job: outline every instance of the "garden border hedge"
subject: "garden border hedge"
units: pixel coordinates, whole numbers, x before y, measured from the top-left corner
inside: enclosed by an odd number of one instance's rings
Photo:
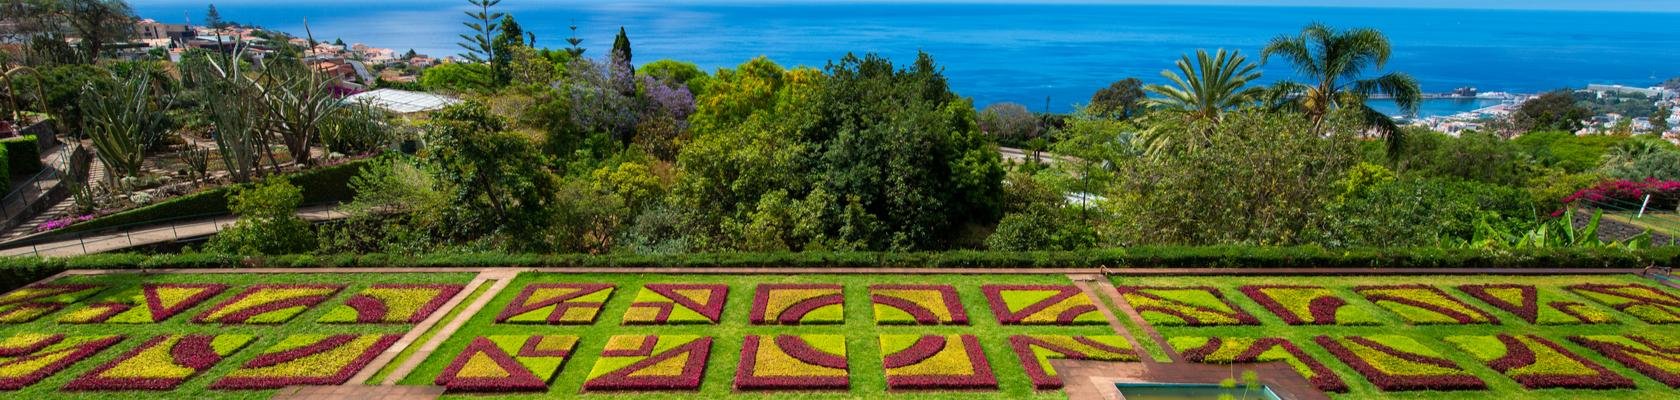
[[[0,146],[4,146],[7,162],[6,170],[9,171],[10,177],[27,177],[32,176],[42,170],[44,166],[41,162],[39,139],[35,134],[22,136],[0,139]]]
[[[1635,251],[1579,248],[1500,251],[1431,248],[1329,249],[1318,247],[1137,247],[1081,251],[1051,252],[996,252],[980,251],[906,252],[706,253],[667,255],[502,254],[494,253],[289,255],[248,257],[197,253],[156,255],[126,254],[101,254],[64,258],[0,257],[0,287],[15,288],[69,269],[122,269],[268,267],[304,268],[323,267],[672,267],[693,268],[716,267],[889,267],[912,268],[1049,268],[1108,267],[1319,268],[1429,268],[1452,269],[1523,268],[1636,268],[1680,265],[1680,247],[1664,247]]]

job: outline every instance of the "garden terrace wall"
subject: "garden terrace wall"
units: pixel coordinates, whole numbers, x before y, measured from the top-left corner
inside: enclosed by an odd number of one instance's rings
[[[240,185],[230,185],[206,190],[174,198],[155,204],[113,214],[63,228],[55,233],[73,233],[200,215],[221,215],[230,213],[228,206],[232,195]],[[360,172],[362,166],[368,165],[366,160],[357,160],[335,165],[286,175],[290,182],[299,187],[303,196],[303,204],[313,204],[351,201],[355,195],[349,187],[349,180]]]
[[[398,254],[254,256],[250,257],[204,254],[141,255],[135,254],[104,254],[62,258],[14,257],[0,258],[0,285],[11,289],[71,269],[121,269],[275,267],[302,268],[327,267],[502,267],[525,268],[558,267],[655,267],[690,268],[737,267],[768,268],[879,267],[906,268],[1198,268],[1414,268],[1450,270],[1483,270],[1493,268],[1537,269],[1542,268],[1636,269],[1648,266],[1674,266],[1680,258],[1680,248],[1665,247],[1636,251],[1604,249],[1553,249],[1490,251],[1459,249],[1327,249],[1315,247],[1142,247],[1134,248],[1060,252],[1001,252],[967,251],[894,253],[880,252],[736,253],[705,253],[670,255],[555,255],[494,253],[417,255]]]

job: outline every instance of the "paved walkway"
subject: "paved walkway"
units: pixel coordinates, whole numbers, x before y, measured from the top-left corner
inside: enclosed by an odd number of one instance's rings
[[[116,251],[136,247],[210,236],[234,224],[237,220],[236,216],[229,216],[148,226],[135,227],[118,232],[105,233],[1,250],[0,256],[36,256],[63,257]],[[300,208],[297,215],[311,222],[342,219],[348,216],[333,209],[332,205]]]
[[[445,392],[444,388],[436,386],[373,386],[343,385],[341,386],[292,386],[280,389],[271,399],[280,400],[429,400],[438,398]]]

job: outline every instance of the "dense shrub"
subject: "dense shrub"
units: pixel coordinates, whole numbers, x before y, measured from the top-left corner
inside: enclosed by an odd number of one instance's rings
[[[1325,212],[1330,215],[1321,237],[1316,242],[1336,246],[1439,246],[1465,242],[1472,238],[1477,220],[1490,219],[1493,223],[1507,225],[1526,223],[1535,220],[1536,207],[1527,192],[1511,187],[1445,178],[1428,179],[1401,179],[1384,181],[1345,195],[1342,200],[1330,203]]]
[[[1595,248],[1486,250],[1430,248],[1352,249],[1327,249],[1319,247],[1142,247],[1063,252],[993,252],[971,251],[880,253],[876,252],[736,253],[698,253],[671,255],[546,255],[513,253],[353,254],[263,256],[250,257],[201,253],[160,255],[104,254],[64,258],[0,257],[0,290],[8,290],[69,269],[111,269],[277,267],[299,268],[334,267],[692,267],[818,268],[823,267],[967,268],[1304,268],[1432,268],[1466,270],[1497,268],[1585,268],[1634,269],[1650,266],[1674,266],[1680,263],[1680,247],[1663,247],[1635,251]]]
[[[7,169],[12,177],[27,177],[38,173],[43,167],[40,158],[38,139],[34,134],[0,140],[0,146],[4,147]]]
[[[1652,209],[1665,210],[1673,210],[1680,206],[1680,181],[1665,181],[1652,178],[1636,181],[1622,179],[1602,182],[1592,187],[1580,190],[1562,199],[1562,203],[1596,208],[1616,210],[1627,210],[1636,209],[1644,205],[1645,195],[1651,195],[1650,202],[1647,206]]]
[[[303,198],[301,190],[282,177],[268,178],[254,186],[241,186],[231,197],[228,207],[240,217],[233,225],[217,233],[206,245],[206,252],[244,255],[265,254],[292,254],[312,250],[316,242],[308,222],[295,215],[296,210]]]

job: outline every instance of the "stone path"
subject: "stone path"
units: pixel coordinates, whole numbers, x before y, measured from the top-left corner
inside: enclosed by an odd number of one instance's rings
[[[387,365],[398,357],[411,345],[418,341],[428,331],[475,292],[487,280],[485,276],[489,272],[483,272],[472,280],[459,292],[424,320],[410,329],[406,334],[372,361],[348,381],[347,385],[363,385]]]
[[[505,289],[519,272],[506,270],[488,270],[480,274],[480,279],[492,279],[496,281],[491,287],[464,309],[453,319],[392,371],[386,378],[382,385],[388,386],[395,385],[412,372],[458,330],[463,326],[481,310],[504,289]]]
[[[0,256],[33,256],[64,257],[108,252],[149,245],[210,236],[232,225],[238,218],[230,215],[200,220],[176,222],[165,224],[130,228],[124,231],[99,234],[0,250]],[[297,215],[312,222],[343,219],[349,215],[334,210],[332,206],[299,208]]]
[[[1184,363],[1182,355],[1175,351],[1165,338],[1146,321],[1141,316],[1119,293],[1116,287],[1109,280],[1104,280],[1098,283],[1101,292],[1108,296],[1112,303],[1127,315],[1137,327],[1145,333],[1169,358],[1174,363]]]
[[[293,386],[280,389],[272,398],[276,400],[429,400],[439,398],[444,392],[444,388],[435,386],[372,386],[344,385],[342,386]]]

